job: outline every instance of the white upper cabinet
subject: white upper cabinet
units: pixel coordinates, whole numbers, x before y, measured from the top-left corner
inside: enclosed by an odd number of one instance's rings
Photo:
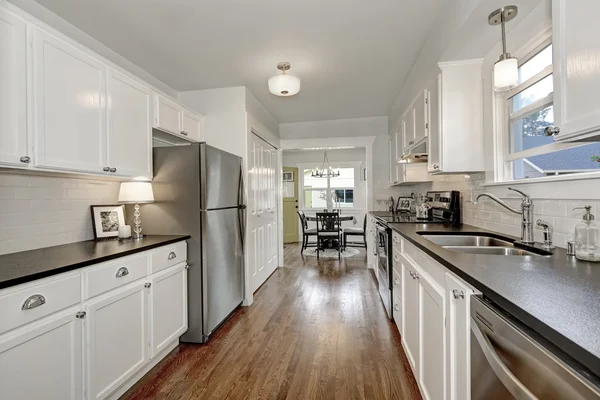
[[[409,149],[416,143],[415,138],[416,140],[415,129],[415,110],[412,106],[406,113],[403,118],[404,123],[403,142],[403,146],[405,151]]]
[[[178,135],[182,134],[182,120],[183,108],[179,105],[163,96],[155,94],[155,122],[154,127],[161,130]]]
[[[395,152],[396,156],[395,158],[396,162],[400,162],[402,159],[404,153],[403,144],[404,133],[405,125],[404,121],[401,121],[396,130],[394,133],[395,147]]]
[[[568,0],[553,0],[552,4],[553,26],[553,45],[554,105],[556,126],[561,132],[554,137],[559,142],[600,141],[600,98],[598,94],[600,90],[600,68],[598,68],[598,55],[600,51],[600,43],[598,39],[600,32],[596,19],[600,11],[600,2],[593,0],[581,1]]]
[[[429,90],[430,94],[429,101],[431,105],[429,139],[429,152],[434,152],[429,163],[429,170],[438,173],[457,173],[485,171],[483,123],[482,64],[482,60],[468,60],[464,61],[439,63],[442,72],[437,87],[437,98],[434,97],[436,90],[436,84],[432,83]],[[457,154],[468,154],[466,157],[457,157]]]
[[[30,161],[27,144],[27,115],[26,102],[27,58],[26,53],[27,43],[25,22],[16,16],[0,8],[0,151],[0,163],[5,164],[27,165]]]
[[[150,89],[128,77],[112,69],[108,69],[107,78],[107,112],[108,162],[109,172],[122,176],[152,178],[151,162],[152,148],[152,93]]]
[[[428,135],[428,95],[428,91],[424,90],[418,96],[414,106],[414,139],[413,137],[414,142],[413,145],[421,143]]]
[[[186,109],[183,109],[182,116],[182,129],[183,135],[194,141],[200,142],[204,141],[203,132],[203,118],[199,115],[192,112]]]
[[[35,155],[34,160],[35,165],[47,168],[102,173],[106,165],[105,93],[106,81],[106,68],[102,63],[76,48],[41,30],[33,29],[34,127]]]

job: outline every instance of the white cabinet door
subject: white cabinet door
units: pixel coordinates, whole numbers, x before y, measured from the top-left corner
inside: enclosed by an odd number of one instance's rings
[[[415,116],[415,120],[414,127],[415,125],[414,143],[417,143],[425,139],[428,135],[428,90],[423,90],[425,91],[421,92],[416,101],[414,110]]]
[[[154,127],[158,129],[182,136],[182,118],[183,108],[176,103],[160,95],[155,94],[155,122]]]
[[[201,116],[183,108],[182,117],[182,130],[184,135],[191,140],[199,142],[204,141],[203,132],[203,121]]]
[[[600,135],[600,98],[597,94],[600,90],[600,70],[598,66],[598,55],[600,51],[600,44],[598,40],[600,30],[595,17],[600,11],[600,2],[594,1],[552,0],[553,29],[554,85],[554,108],[556,124],[560,129],[560,133],[556,136],[556,141],[576,141]]]
[[[420,384],[423,396],[427,400],[445,399],[445,385],[446,381],[445,368],[446,335],[445,326],[445,301],[444,292],[429,280],[427,276],[419,273],[417,280],[419,284],[419,347],[420,351],[418,380]]]
[[[105,110],[106,68],[102,63],[63,41],[39,29],[34,29],[33,54],[34,88],[34,128],[35,154],[34,161],[36,166],[77,171],[102,173],[106,166],[106,130],[105,125],[106,117]]]
[[[88,303],[86,307],[86,334],[88,399],[103,399],[138,372],[149,361],[148,316],[148,291],[143,280],[112,292]]]
[[[111,173],[122,176],[152,178],[151,162],[152,152],[152,93],[149,88],[116,71],[109,69],[107,75],[107,110],[108,164]]]
[[[441,73],[431,84],[428,89],[428,117],[429,121],[428,130],[428,171],[432,173],[439,172],[441,167],[442,160],[441,143],[441,130],[440,126],[441,120],[441,106],[441,88],[442,78],[441,80]]]
[[[150,340],[152,351],[151,358],[159,353],[174,340],[176,340],[186,331],[188,326],[187,303],[187,272],[185,262],[176,266],[160,272],[152,276],[151,281],[150,304]]]
[[[395,141],[395,150],[396,158],[395,156],[396,162],[397,162],[401,161],[404,154],[403,144],[404,130],[405,129],[404,124],[405,126],[404,121],[401,121],[397,131],[394,133]]]
[[[402,335],[402,285],[401,276],[396,269],[393,269],[393,282],[392,280],[393,287],[392,291],[393,297],[393,315],[394,321],[401,335]],[[395,258],[398,255],[394,255]]]
[[[415,110],[412,106],[407,112],[404,118],[404,141],[403,145],[405,151],[410,148],[415,144]]]
[[[60,313],[55,314],[39,322],[28,325],[22,329],[11,334],[5,335],[0,340],[0,399],[46,399],[79,400],[84,397],[83,390],[82,321],[76,317],[78,309],[73,308]]]
[[[402,288],[402,341],[409,361],[411,365],[416,378],[419,379],[418,375],[420,370],[419,365],[419,284],[414,276],[415,272],[413,268],[402,260],[402,274],[401,278]]]
[[[446,308],[447,322],[446,326],[447,336],[446,365],[447,371],[446,370],[448,396],[448,400],[470,400],[470,297],[473,293],[469,286],[465,285],[462,281],[451,274],[447,272],[446,277]]]
[[[25,166],[30,161],[27,144],[27,116],[26,97],[27,89],[26,85],[27,63],[26,51],[27,47],[26,32],[26,25],[24,21],[12,14],[0,8],[0,151],[0,163],[12,164]]]

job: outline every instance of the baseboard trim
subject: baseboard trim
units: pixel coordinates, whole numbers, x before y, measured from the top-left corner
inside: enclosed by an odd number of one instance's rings
[[[163,351],[158,354],[144,367],[135,375],[123,384],[110,395],[105,399],[113,400],[117,400],[124,394],[140,380],[153,368],[176,348],[179,344],[179,337],[176,339],[163,349]]]

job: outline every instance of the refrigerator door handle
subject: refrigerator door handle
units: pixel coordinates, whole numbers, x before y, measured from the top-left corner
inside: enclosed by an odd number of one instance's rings
[[[242,245],[242,250],[244,250],[245,242],[245,216],[246,205],[244,204],[245,190],[244,170],[243,161],[240,164],[240,171],[238,187],[238,204],[239,208],[238,212],[238,216],[240,233],[240,237]]]

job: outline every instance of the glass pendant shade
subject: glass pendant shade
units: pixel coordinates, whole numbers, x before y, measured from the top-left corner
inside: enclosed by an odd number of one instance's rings
[[[518,67],[518,63],[516,58],[506,58],[502,59],[495,63],[494,68],[494,85],[496,91],[503,91],[508,90],[518,85],[519,81]]]
[[[269,91],[273,94],[279,96],[292,96],[298,93],[300,90],[301,81],[297,76],[284,72],[274,76],[269,79],[268,82]]]

